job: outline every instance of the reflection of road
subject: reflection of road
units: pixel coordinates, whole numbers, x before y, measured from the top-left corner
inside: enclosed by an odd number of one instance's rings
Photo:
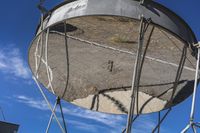
[[[95,46],[104,48],[116,51],[123,53],[129,54],[135,56],[136,56],[136,53],[135,53],[128,51],[115,48],[105,45],[100,44],[95,42],[88,41],[83,39],[72,36],[67,35],[69,36],[68,37],[74,40],[75,40],[86,43],[91,45],[95,45]],[[151,57],[149,56],[145,56],[146,59],[157,62],[164,64],[173,66],[177,68],[179,67],[179,65],[175,63],[170,62],[156,58]],[[190,71],[195,72],[195,69],[190,67],[184,66],[183,68]],[[57,31],[51,31],[52,33],[56,33],[62,35],[63,35],[65,34]]]

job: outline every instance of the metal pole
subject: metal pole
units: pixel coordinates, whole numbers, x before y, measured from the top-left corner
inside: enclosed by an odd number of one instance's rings
[[[138,77],[139,76],[138,73],[140,65],[141,57],[142,53],[143,41],[143,23],[144,19],[142,15],[141,19],[140,28],[140,33],[139,31],[140,35],[139,38],[138,47],[136,59],[135,64],[133,75],[132,81],[132,85],[131,90],[132,90],[131,101],[129,110],[128,115],[126,130],[126,133],[131,133],[131,131],[133,116],[134,112],[135,100],[138,89],[138,85],[137,81],[139,80]]]
[[[199,73],[199,68],[200,54],[200,43],[199,41],[197,45],[198,51],[197,59],[196,68],[195,76],[194,87],[192,101],[191,109],[190,118],[189,124],[180,132],[183,133],[187,132],[187,131],[191,126],[194,132],[195,132],[194,128],[193,127],[195,123],[194,122],[194,114],[195,108],[196,96],[198,81],[199,75],[198,77]]]
[[[180,132],[183,133],[184,133],[190,128],[191,124],[190,123]]]
[[[62,98],[63,98],[67,90],[68,85],[69,81],[69,57],[68,46],[68,42],[67,29],[66,23],[64,20],[63,25],[64,23],[64,28],[65,34],[64,32],[65,41],[65,45],[66,55],[67,65],[66,63],[67,67],[67,76],[65,88],[63,93],[61,97]]]
[[[198,80],[199,67],[200,55],[200,47],[198,47],[198,54],[196,68],[195,79],[194,88],[192,102],[191,110],[190,119],[191,120],[193,121],[194,117],[195,103],[196,99],[196,95]],[[200,46],[200,41],[199,44]]]

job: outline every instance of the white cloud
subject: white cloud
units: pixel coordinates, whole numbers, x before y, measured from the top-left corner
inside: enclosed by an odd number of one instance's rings
[[[22,95],[18,95],[20,96],[15,96],[15,97],[18,102],[26,104],[27,106],[41,110],[49,110],[48,107],[48,106],[44,100],[36,100],[32,98]]]
[[[91,119],[101,123],[109,126],[115,128],[113,127],[120,126],[124,120],[123,116],[121,115],[114,115],[102,113],[92,111],[80,108],[81,107],[78,107],[70,109],[64,108],[63,107],[63,112],[70,115],[86,119]]]
[[[74,107],[66,108],[68,107],[63,107],[63,111],[66,115],[70,115],[76,117],[78,117],[84,119],[88,119],[93,120],[97,122],[99,122],[105,125],[107,125],[112,128],[121,127],[122,129],[122,122],[124,122],[124,118],[120,115],[112,115],[96,112],[95,112],[88,110],[83,109],[79,107]],[[34,99],[33,98],[21,95],[17,96],[15,96],[16,100],[21,103],[25,104],[30,107],[45,111],[49,110],[49,109],[45,101],[44,100],[40,100]]]
[[[25,79],[29,79],[30,77],[30,72],[25,62],[21,56],[20,51],[19,49],[14,47],[9,46],[5,48],[0,48],[0,71],[8,75],[9,74],[15,77],[20,78],[18,77]]]
[[[63,112],[67,115],[69,115],[73,117],[79,117],[77,118],[81,120],[80,121],[76,121],[68,119],[67,120],[66,119],[67,123],[71,123],[73,125],[77,128],[90,131],[95,133],[99,131],[96,129],[99,129],[109,130],[110,133],[116,133],[123,132],[121,131],[125,128],[126,122],[126,117],[123,115],[113,115],[102,113],[92,111],[83,109],[79,107],[68,107],[64,106],[63,108]],[[133,124],[132,128],[133,132],[138,133],[151,132],[154,127],[155,127],[157,123],[155,118],[154,118],[149,115],[145,115],[138,118]],[[39,100],[29,97],[21,95],[17,96],[15,96],[18,102],[25,104],[30,107],[44,111],[49,111],[49,109],[45,101],[43,100]],[[83,122],[88,120],[86,119],[89,119],[97,122],[101,124],[106,125],[104,126],[99,125],[92,123],[85,123]],[[161,131],[164,132],[170,131],[164,127],[161,126]]]
[[[97,128],[95,128],[99,125],[95,125],[94,127],[94,124],[90,124],[84,123],[80,121],[69,120],[65,120],[67,121],[67,124],[71,124],[77,128],[80,128],[78,129],[89,131],[94,133],[97,132]]]

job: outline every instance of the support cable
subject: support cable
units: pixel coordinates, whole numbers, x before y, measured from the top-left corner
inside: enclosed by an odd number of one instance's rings
[[[62,119],[65,131],[65,133],[67,133],[67,128],[65,120],[63,111],[60,99],[58,96],[58,104],[60,108]]]
[[[67,65],[66,63],[67,67],[67,74],[66,83],[63,94],[61,97],[62,99],[64,97],[67,90],[68,85],[69,81],[69,55],[68,46],[68,42],[67,29],[66,22],[62,22],[64,23],[64,30],[65,34],[64,32],[65,41],[65,45],[66,57]]]
[[[48,41],[49,33],[49,29],[48,27],[46,35],[45,48],[45,60],[46,70],[47,74],[48,82],[47,88],[50,88],[53,94],[55,94],[55,93],[54,89],[52,85],[53,77],[52,71],[49,65],[48,64]]]
[[[178,46],[174,40],[166,33],[162,30],[160,28],[159,31],[165,35],[177,49],[181,52],[182,52],[182,49],[178,47]],[[193,69],[195,69],[195,67],[191,60],[187,57],[186,58],[186,59],[190,64]]]
[[[37,79],[38,77],[38,72],[41,64],[43,53],[43,34],[42,32],[39,36],[36,47],[34,55],[35,57],[35,75]],[[43,15],[41,15],[41,22],[42,24],[43,22]],[[40,51],[39,56],[38,58],[38,48]],[[42,31],[43,29],[43,24],[41,26]],[[38,63],[38,59],[39,57],[39,62]],[[39,48],[40,45],[40,49]]]
[[[155,133],[157,131],[155,130],[160,130],[160,126],[162,123],[166,118],[169,113],[170,113],[171,109],[172,108],[169,108],[162,118],[161,120],[159,117],[159,122],[156,127],[152,130],[152,133]],[[159,133],[159,132],[158,131],[158,133]]]
[[[154,26],[153,26],[148,37],[148,39],[143,53],[139,69],[138,82],[138,87],[139,85],[139,84],[141,76],[143,66],[146,55],[150,42],[154,29]],[[145,20],[147,24],[146,23],[143,31],[142,39],[143,37],[144,39],[144,33],[146,32],[149,25],[151,21],[151,19],[146,20],[148,21]],[[139,104],[139,99],[138,101],[139,97],[139,91],[137,91],[137,114],[142,113],[140,112],[139,111],[139,106],[138,108]]]
[[[178,67],[176,75],[174,84],[173,85],[173,89],[171,97],[169,101],[172,103],[173,101],[174,96],[176,92],[177,88],[179,84],[179,83],[183,70],[186,59],[187,51],[187,47],[188,46],[184,45],[181,57],[179,64],[179,67]]]

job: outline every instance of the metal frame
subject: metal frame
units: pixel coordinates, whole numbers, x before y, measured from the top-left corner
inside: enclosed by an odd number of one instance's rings
[[[147,0],[139,2],[139,0],[120,0],[117,2],[114,0],[103,0],[100,2],[97,0],[67,0],[56,6],[47,13],[44,16],[44,23],[45,21],[44,29],[57,24],[63,21],[63,20],[72,19],[77,17],[90,16],[108,15],[115,16],[121,16],[130,18],[138,20],[139,18],[142,14],[147,18],[152,18],[152,23],[159,27],[161,27],[169,32],[187,44],[190,44],[197,43],[197,40],[193,32],[185,21],[173,12],[171,11],[167,8],[156,2]],[[37,35],[41,32],[38,30],[41,25],[38,25],[38,29],[36,29],[36,35]],[[56,13],[59,9],[59,19]],[[144,2],[143,4],[141,3]],[[78,7],[80,8],[75,8]]]
[[[200,74],[199,71],[200,61],[199,63],[200,59],[200,42],[198,42],[195,46],[197,47],[198,51],[197,58],[196,69],[195,78],[194,87],[192,101],[191,109],[190,118],[189,122],[186,126],[181,132],[181,133],[185,133],[191,128],[194,133],[198,133],[197,132],[196,128],[200,128],[200,122],[196,122],[194,121],[195,113],[195,112],[196,96],[198,84],[199,74]]]
[[[138,93],[140,78],[141,73],[144,59],[146,51],[142,55],[142,50],[145,32],[148,27],[148,22],[142,15],[141,20],[140,27],[138,48],[137,52],[136,61],[133,74],[132,84],[132,88],[131,102],[128,114],[126,129],[125,128],[126,133],[131,133],[131,130],[132,124],[135,120],[135,119],[139,117],[138,104],[137,105],[138,99]],[[46,131],[46,133],[48,133],[53,117],[54,117],[62,132],[63,133],[67,133],[66,123],[65,122],[61,104],[60,99],[61,98],[57,97],[54,107],[52,107],[48,99],[39,83],[37,78],[38,78],[37,72],[39,67],[37,66],[35,76],[32,77],[35,81],[41,93],[49,107],[52,113],[51,114]],[[181,133],[185,133],[191,127],[194,133],[196,133],[196,127],[200,128],[200,123],[198,122],[194,122],[194,111],[195,105],[196,93],[198,78],[199,69],[200,51],[200,44],[199,42],[197,46],[198,50],[198,56],[196,68],[196,73],[195,77],[194,90],[193,94],[191,111],[189,124],[183,129]],[[153,22],[154,24],[158,23],[157,25],[159,25],[164,28],[168,29],[171,33],[175,34],[184,41],[187,41],[191,43],[196,41],[196,38],[195,38],[193,33],[184,21],[177,17],[177,19],[174,18],[174,23],[178,23],[178,21],[180,21],[184,23],[180,26],[185,25],[187,29],[184,31],[187,33],[191,33],[190,38],[187,38],[184,40],[184,34],[178,31],[173,31],[175,25],[171,25],[168,27],[165,25],[161,25],[163,24],[158,22],[161,20],[156,18]],[[46,43],[47,46],[48,35],[49,31],[49,27],[58,22],[43,25],[43,21],[49,21],[49,18],[44,19],[45,14],[47,13],[46,9],[41,5],[44,3],[40,2],[42,3],[38,5],[38,7],[41,11],[41,22],[40,27],[42,32],[46,29],[47,29]],[[164,115],[161,119],[160,113],[159,111],[158,118],[158,125],[153,129],[152,133],[154,133],[157,129],[158,133],[160,132],[160,126],[163,121],[171,110],[171,107]],[[61,114],[62,116],[62,121],[64,126],[62,126],[55,112],[56,110],[57,105],[59,105]],[[51,85],[49,69],[47,67],[47,74],[49,81],[49,85]],[[135,105],[136,104],[137,115],[133,119]],[[145,0],[141,0],[140,5],[145,6],[144,1]],[[40,57],[39,64],[36,65],[41,65],[40,64],[42,56],[41,58],[42,53],[38,56]],[[48,66],[47,60],[48,60],[46,55],[46,66]],[[168,18],[163,18],[163,20],[168,20]],[[150,14],[146,13],[145,16],[150,15]],[[84,15],[91,15],[90,13],[86,14]],[[41,37],[40,40],[42,40],[42,35],[41,33]],[[156,5],[160,8],[162,7],[158,5]],[[70,16],[71,18],[77,16]],[[177,82],[179,79],[179,77],[177,77]],[[131,16],[133,17],[137,16],[138,14],[135,15],[135,16]],[[156,4],[152,2],[152,5]],[[52,92],[54,93],[52,86]],[[167,10],[166,8],[166,12],[168,12]],[[120,14],[116,14],[114,15],[118,15]],[[67,19],[69,18],[65,18],[63,19]],[[173,13],[172,16],[174,15],[176,17]],[[37,60],[36,63],[38,63]],[[66,31],[66,26],[65,29]]]
[[[45,14],[43,19],[44,23],[39,25],[37,31],[36,29],[36,34],[35,39],[45,30],[63,22],[74,18],[88,16],[100,16],[104,15],[109,16],[118,16],[127,17],[135,20],[139,20],[139,15],[140,17],[143,13],[145,18],[151,17],[150,18],[152,19],[151,23],[156,27],[158,27],[166,31],[171,34],[184,43],[188,46],[190,45],[193,48],[190,50],[194,52],[193,46],[192,44],[196,42],[196,38],[195,38],[194,34],[188,25],[179,17],[174,13],[165,7],[155,2],[151,1],[145,1],[143,5],[142,2],[131,0],[119,0],[121,1],[117,2],[114,0],[104,0],[100,2],[100,3],[96,0],[79,0],[70,0],[68,1],[63,2]],[[69,37],[67,38],[71,38],[91,44],[100,46],[97,43],[91,42],[77,38]],[[124,52],[128,53],[133,54],[133,53],[125,51],[120,50],[120,52]],[[121,9],[124,9],[123,13],[122,14]],[[56,14],[57,11],[59,11],[59,14]],[[31,45],[29,48],[29,53],[30,51]],[[29,61],[29,66],[31,67],[30,63]],[[172,63],[171,63],[169,64],[176,65]],[[76,7],[80,7],[81,8],[76,8]],[[99,4],[95,4],[98,2]],[[146,57],[150,59],[152,58]],[[59,97],[62,98],[62,96]],[[164,62],[167,63],[169,62]]]

